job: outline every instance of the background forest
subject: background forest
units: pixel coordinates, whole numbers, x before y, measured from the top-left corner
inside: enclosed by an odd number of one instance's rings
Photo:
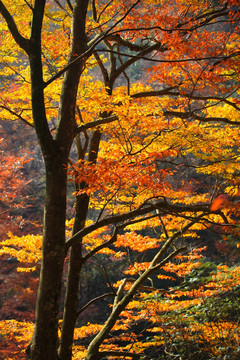
[[[16,3],[9,0],[0,1],[0,157],[0,359],[65,360],[136,359],[147,360],[237,360],[240,356],[240,262],[240,206],[239,197],[240,175],[239,130],[240,120],[239,51],[240,9],[238,0],[170,0],[107,1],[103,0],[21,0]]]

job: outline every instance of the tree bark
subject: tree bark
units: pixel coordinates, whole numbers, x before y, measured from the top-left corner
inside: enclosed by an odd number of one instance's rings
[[[59,353],[60,359],[65,360],[71,360],[72,356],[72,349],[75,327],[77,318],[79,289],[80,275],[83,263],[82,254],[82,241],[79,241],[71,247],[68,273],[66,294],[65,296],[64,313],[62,328],[62,332]],[[76,199],[76,205],[75,220],[73,230],[73,235],[84,228],[86,219],[87,217],[89,201],[89,196],[85,194],[80,194]],[[91,141],[88,158],[89,162],[95,163],[97,159],[101,134],[97,129],[93,134]],[[79,186],[83,188],[88,185],[84,183]]]
[[[76,323],[76,316],[78,308],[78,300],[79,288],[80,274],[82,266],[82,242],[80,241],[71,247],[67,280],[67,284],[64,307],[64,313],[62,327],[62,331],[60,343],[59,353],[60,359],[71,360],[72,356],[72,349],[75,325]],[[76,206],[76,215],[73,233],[78,231],[84,227],[85,222],[88,208],[89,198],[87,195],[83,194],[77,199]]]
[[[29,355],[31,360],[44,360],[57,359],[58,335],[58,325],[59,307],[63,269],[65,254],[65,225],[66,203],[66,170],[63,166],[61,156],[59,161],[56,153],[56,158],[46,164],[47,171],[46,178],[46,190],[44,220],[43,247],[42,262],[36,309],[36,316],[34,333],[31,341]]]
[[[66,254],[65,237],[66,203],[67,193],[67,170],[69,152],[75,135],[76,126],[75,115],[76,100],[79,80],[84,64],[84,59],[76,63],[65,73],[59,105],[59,112],[55,140],[50,134],[45,113],[44,94],[44,84],[42,74],[41,51],[41,22],[39,16],[43,17],[45,0],[37,0],[35,4],[33,19],[31,39],[31,47],[28,53],[31,67],[32,101],[33,115],[36,131],[45,161],[46,175],[46,187],[44,221],[42,262],[36,309],[36,319],[34,333],[28,351],[28,355],[31,360],[58,360],[58,333],[59,307],[64,260]],[[88,0],[76,0],[73,12],[72,41],[69,62],[86,51],[85,23],[86,19]]]
[[[37,135],[45,161],[46,177],[43,240],[42,262],[36,308],[36,316],[34,332],[30,345],[27,352],[30,360],[57,360],[58,326],[58,317],[64,259],[65,255],[65,225],[67,180],[66,167],[68,159],[68,149],[66,148],[65,152],[60,151],[59,144],[51,137],[45,112],[44,85],[42,70],[41,33],[45,2],[44,0],[35,1],[32,24],[30,43],[28,52],[31,70],[31,93],[33,118]]]

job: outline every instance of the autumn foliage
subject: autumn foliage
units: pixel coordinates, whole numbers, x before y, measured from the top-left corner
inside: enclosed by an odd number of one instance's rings
[[[35,130],[44,160],[46,181],[43,235],[37,233],[34,219],[22,232],[19,224],[27,222],[21,210],[30,206],[31,179],[21,170],[29,159],[25,153],[15,155],[1,149],[0,185],[0,226],[2,263],[1,292],[10,287],[1,303],[2,318],[0,330],[4,359],[22,359],[26,348],[30,360],[113,359],[169,359],[180,358],[185,360],[237,359],[239,355],[239,265],[239,189],[240,183],[239,122],[239,29],[240,8],[237,0],[152,1],[130,0],[124,2],[99,0],[20,1],[16,3],[4,0],[0,2],[1,25],[0,42],[1,84],[0,117],[6,121],[17,121]]]

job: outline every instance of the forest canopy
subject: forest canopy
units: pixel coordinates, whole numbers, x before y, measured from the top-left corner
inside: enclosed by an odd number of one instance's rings
[[[0,0],[0,84],[1,88],[0,109],[1,142],[0,195],[1,272],[0,291],[5,294],[1,303],[0,337],[3,344],[4,359],[61,360],[82,359],[88,360],[113,359],[237,359],[239,355],[239,210],[240,163],[239,142],[240,109],[239,86],[239,29],[240,10],[238,0],[170,0],[129,0],[120,2],[113,0],[21,0],[16,3],[8,0]]]

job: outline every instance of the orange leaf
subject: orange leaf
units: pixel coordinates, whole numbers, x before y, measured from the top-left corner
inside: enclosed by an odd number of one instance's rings
[[[228,201],[228,199],[226,195],[222,194],[218,196],[213,202],[211,206],[211,211],[215,211],[221,209],[225,206]]]

